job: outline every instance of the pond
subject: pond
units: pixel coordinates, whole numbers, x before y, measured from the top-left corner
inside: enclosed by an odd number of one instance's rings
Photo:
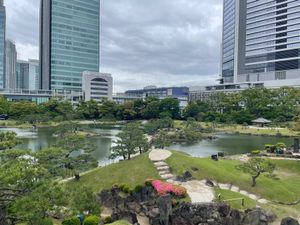
[[[166,149],[173,150],[182,151],[196,157],[206,157],[210,156],[219,152],[223,152],[229,155],[233,155],[237,154],[248,153],[252,151],[252,150],[256,150],[263,149],[265,144],[275,144],[279,142],[284,142],[288,147],[292,146],[294,142],[294,138],[281,138],[265,136],[243,135],[230,135],[226,134],[222,135],[216,135],[217,139],[208,140],[204,140],[198,143],[194,144],[180,144],[172,145]]]
[[[281,138],[260,136],[238,135],[217,135],[217,139],[209,140],[204,140],[195,144],[177,144],[169,147],[166,149],[181,151],[197,157],[206,157],[219,152],[224,152],[230,155],[245,153],[258,149],[262,149],[265,144],[275,144],[278,142],[283,142],[290,146],[293,144],[293,138]],[[16,146],[21,149],[30,149],[34,151],[38,151],[41,149],[53,146],[57,140],[53,135],[55,128],[22,129],[15,128],[0,128],[0,131],[14,131],[22,140],[22,144]],[[114,142],[119,131],[119,127],[96,127],[92,125],[90,126],[86,126],[83,128],[90,130],[95,133],[99,134],[99,136],[91,137],[88,138],[90,142],[94,144],[96,147],[94,154],[100,165],[106,165],[113,162],[107,158],[110,154],[110,149]]]

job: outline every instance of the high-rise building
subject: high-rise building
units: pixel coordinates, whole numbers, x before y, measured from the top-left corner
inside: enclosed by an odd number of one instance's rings
[[[81,91],[82,81],[82,75],[84,71],[90,71],[99,72],[99,33],[100,23],[99,19],[100,11],[99,0],[41,0],[40,21],[40,59],[41,85],[42,89],[63,90],[70,90]]]
[[[16,78],[16,88],[18,89],[35,90],[39,90],[40,88],[40,80],[39,61],[37,60],[30,59],[27,61],[19,60],[17,61]]]
[[[0,88],[4,88],[5,84],[5,51],[6,33],[6,10],[2,0],[0,0]]]
[[[298,79],[300,78],[300,0],[224,0],[223,32],[222,55],[222,79],[224,83],[259,82]]]
[[[8,89],[16,89],[16,72],[17,54],[16,47],[15,43],[9,40],[6,40],[6,52],[5,50],[6,63],[5,70],[6,68],[5,75],[5,88]]]

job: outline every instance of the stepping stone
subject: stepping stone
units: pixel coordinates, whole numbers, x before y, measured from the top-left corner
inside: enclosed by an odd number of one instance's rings
[[[168,164],[162,161],[154,163],[155,166],[158,167],[164,166],[168,166]]]
[[[174,180],[173,179],[169,179],[165,181],[168,183],[175,184],[176,185]]]
[[[239,192],[240,189],[238,189],[240,188],[236,186],[232,186],[231,189],[232,192]]]
[[[166,175],[161,175],[162,178],[166,180],[167,180],[175,177],[171,174],[164,174]]]
[[[170,174],[170,171],[163,171],[159,172],[159,174],[160,176],[168,174]]]
[[[161,171],[169,170],[171,169],[167,166],[161,166],[156,168],[158,169],[156,170]]]
[[[240,190],[240,192],[239,193],[243,195],[248,196],[250,194],[246,191]]]
[[[259,199],[258,202],[262,204],[267,204],[268,202],[268,200],[261,198],[263,199]]]
[[[258,201],[258,197],[257,196],[253,194],[249,194],[248,197],[251,199],[256,201],[257,199]]]
[[[230,184],[219,184],[219,187],[224,190],[230,190],[231,186]]]

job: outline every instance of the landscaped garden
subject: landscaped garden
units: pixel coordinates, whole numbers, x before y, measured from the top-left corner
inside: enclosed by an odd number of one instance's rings
[[[255,194],[271,201],[279,201],[289,203],[299,200],[300,192],[300,165],[299,161],[289,160],[270,160],[276,165],[276,169],[274,173],[276,176],[273,180],[262,175],[262,176],[258,178],[256,187],[251,187],[251,176],[236,169],[236,166],[241,164],[241,162],[236,160],[224,160],[214,161],[207,158],[194,158],[186,154],[177,152],[173,152],[172,156],[167,161],[174,174],[181,175],[188,170],[190,171],[195,179],[201,180],[205,179],[214,180],[220,183],[226,183],[234,185],[253,194]],[[288,212],[292,215],[298,216],[297,213],[300,209],[300,205],[290,206],[283,206],[275,204],[269,204],[267,207],[273,208],[282,215]],[[233,193],[230,194],[222,192],[226,198],[239,198],[241,195]],[[192,168],[197,168],[197,170],[192,170]]]

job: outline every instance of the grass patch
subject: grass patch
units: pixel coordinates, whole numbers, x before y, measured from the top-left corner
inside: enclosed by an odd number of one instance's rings
[[[227,190],[223,190],[218,188],[215,188],[215,197],[217,200],[215,201],[219,201],[218,200],[219,193],[221,196],[221,202],[223,201],[227,204],[229,204],[232,208],[240,210],[242,210],[256,207],[256,201],[253,200],[241,194]],[[244,200],[244,205],[243,207],[241,198],[245,199]],[[227,200],[232,200],[234,201],[229,201]],[[232,199],[237,199],[235,200]]]
[[[133,159],[129,161],[125,161],[118,163],[99,168],[90,172],[86,174],[81,177],[79,182],[72,181],[68,182],[68,186],[72,188],[76,188],[78,186],[82,186],[84,185],[90,187],[93,191],[98,192],[104,189],[109,189],[115,184],[127,184],[132,190],[136,185],[140,185],[144,184],[145,180],[150,178],[158,180],[159,176],[153,164],[149,158],[147,153],[142,155],[138,156]]]
[[[109,224],[110,225],[132,225],[126,221],[122,220],[123,221],[117,221],[113,223]]]
[[[235,166],[241,163],[241,162],[233,160],[220,160],[216,162],[207,158],[194,158],[178,152],[173,152],[172,156],[167,161],[175,175],[182,175],[188,169],[193,175],[193,177],[200,180],[205,179],[213,179],[220,183],[229,183],[237,186],[244,190],[270,200],[289,202],[292,202],[298,200],[300,195],[300,161],[284,160],[273,160],[277,167],[279,181],[267,178],[263,175],[258,178],[256,187],[251,187],[251,179],[249,175],[236,170]],[[282,171],[293,174],[294,175],[288,176],[282,175]],[[198,171],[191,171],[192,167],[198,168]],[[300,210],[299,203],[296,207]]]

